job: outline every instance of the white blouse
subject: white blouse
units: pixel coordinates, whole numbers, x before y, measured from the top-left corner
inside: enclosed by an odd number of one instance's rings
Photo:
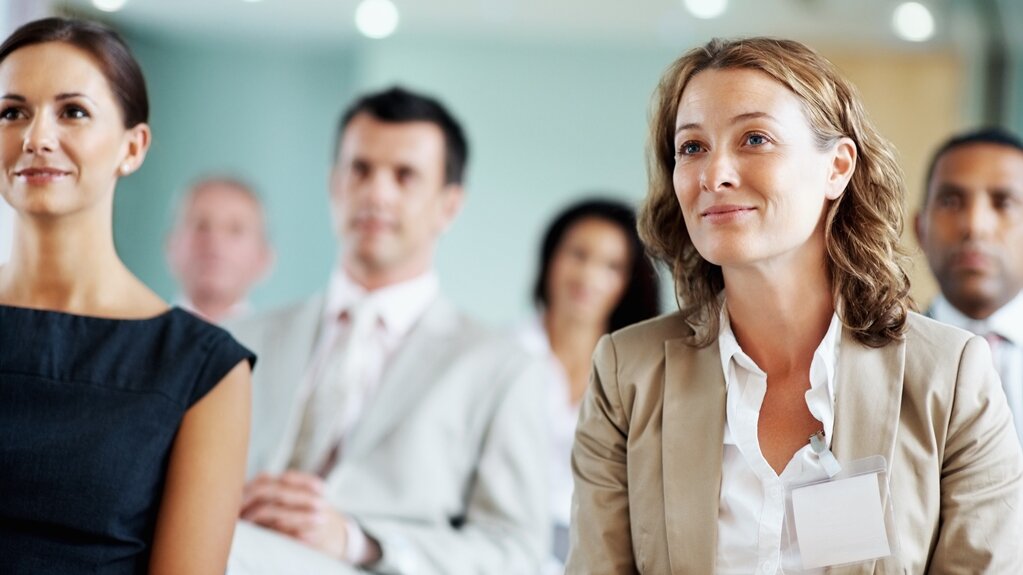
[[[792,549],[784,528],[786,503],[785,484],[812,472],[824,473],[823,468],[808,444],[795,453],[779,477],[761,453],[758,436],[758,418],[767,387],[767,376],[740,347],[731,328],[726,306],[723,306],[718,340],[722,367],[726,385],[726,416],[724,436],[723,462],[718,521],[717,573],[721,575],[800,573],[796,555],[786,555]],[[810,389],[804,394],[810,413],[821,422],[829,448],[831,444],[834,421],[835,378],[842,324],[834,314],[827,332],[815,351],[810,368]]]
[[[558,556],[567,553],[567,532],[571,515],[571,505],[574,481],[571,465],[571,454],[579,413],[579,405],[571,402],[570,383],[565,369],[553,353],[540,316],[535,316],[519,326],[515,333],[522,346],[536,356],[542,358],[547,367],[546,396],[545,400],[549,439],[548,458],[549,480],[549,504],[554,535],[554,545],[541,570],[542,575],[558,575],[564,573],[564,566]]]
[[[579,416],[579,405],[572,405],[570,397],[570,383],[563,366],[550,349],[550,344],[539,315],[525,322],[516,330],[517,340],[532,354],[543,359],[546,365],[549,379],[546,385],[547,393],[545,400],[549,429],[551,436],[548,466],[550,473],[550,507],[554,524],[568,526],[571,515],[571,503],[574,481],[571,466],[571,454],[575,431]]]

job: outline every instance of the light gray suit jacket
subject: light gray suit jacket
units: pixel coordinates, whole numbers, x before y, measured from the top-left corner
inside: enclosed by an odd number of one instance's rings
[[[330,502],[338,509],[354,518],[368,535],[380,542],[384,558],[372,568],[373,573],[458,574],[535,574],[548,549],[545,453],[546,425],[543,419],[543,368],[510,341],[493,336],[462,316],[444,298],[438,298],[412,329],[384,373],[376,394],[347,438],[341,462],[325,479]],[[302,383],[320,331],[324,300],[320,294],[292,307],[235,323],[231,332],[259,356],[259,369],[254,373],[252,434],[249,471],[280,473],[290,458],[303,410]]]
[[[1014,434],[1010,414],[984,339],[911,313],[905,340],[876,349],[862,346],[845,330],[840,344],[832,450],[841,463],[879,454],[887,459],[896,522],[902,548],[900,557],[828,570],[831,574],[960,573],[1023,574],[1023,456]],[[726,404],[725,385],[717,343],[699,350],[686,346],[681,338],[692,331],[677,313],[636,325],[601,339],[595,354],[593,381],[582,407],[573,455],[575,479],[570,556],[566,573],[573,575],[714,573]]]

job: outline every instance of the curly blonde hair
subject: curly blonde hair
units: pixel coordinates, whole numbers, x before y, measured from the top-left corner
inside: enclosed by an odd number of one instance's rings
[[[795,41],[759,37],[734,40],[714,40],[681,56],[664,74],[654,95],[648,152],[649,191],[639,214],[639,232],[651,255],[665,263],[672,272],[679,306],[684,319],[696,330],[686,343],[701,348],[716,340],[719,329],[720,304],[719,293],[725,288],[721,267],[704,260],[692,243],[671,181],[675,166],[674,134],[677,109],[684,90],[695,74],[708,69],[749,69],[761,71],[791,90],[800,100],[820,150],[826,149],[843,137],[849,137],[857,147],[857,165],[844,193],[828,205],[825,222],[826,264],[839,317],[860,343],[877,348],[903,336],[908,311],[913,306],[909,297],[910,280],[902,265],[906,257],[899,244],[903,226],[904,181],[891,144],[882,137],[867,117],[855,88],[839,74],[834,65],[811,49]]]

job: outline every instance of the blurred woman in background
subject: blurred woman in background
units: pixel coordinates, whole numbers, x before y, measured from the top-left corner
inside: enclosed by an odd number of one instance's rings
[[[545,357],[551,370],[547,405],[552,434],[550,465],[551,473],[551,500],[554,530],[554,552],[550,568],[555,573],[567,556],[567,538],[573,482],[570,464],[571,450],[580,403],[589,381],[593,352],[599,338],[605,334],[656,316],[660,311],[657,275],[637,235],[634,211],[623,203],[611,200],[587,199],[567,207],[553,219],[544,234],[534,292],[538,315],[519,329],[519,338],[528,349]]]

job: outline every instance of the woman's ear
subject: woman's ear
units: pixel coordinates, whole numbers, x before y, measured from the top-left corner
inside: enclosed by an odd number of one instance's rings
[[[833,200],[841,196],[845,190],[855,170],[857,159],[857,148],[852,139],[847,137],[841,137],[834,146],[832,154],[831,168],[828,179],[829,188],[826,198]]]
[[[151,131],[147,123],[140,123],[128,130],[125,136],[127,145],[125,155],[117,169],[118,176],[125,176],[137,170],[142,164],[148,151],[151,141]]]

